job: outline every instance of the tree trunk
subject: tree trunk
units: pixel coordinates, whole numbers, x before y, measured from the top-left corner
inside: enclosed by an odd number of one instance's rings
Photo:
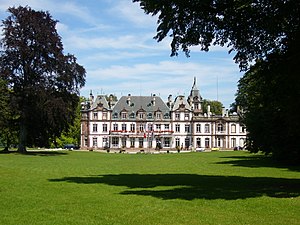
[[[27,152],[26,148],[27,132],[27,128],[25,122],[26,121],[21,121],[20,125],[19,142],[18,148],[18,152],[24,154]]]

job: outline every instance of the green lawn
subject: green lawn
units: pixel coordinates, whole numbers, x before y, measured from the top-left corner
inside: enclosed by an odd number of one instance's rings
[[[153,155],[147,154],[110,154],[91,152],[66,151],[62,152],[45,153],[39,152],[30,155],[8,154],[0,154],[0,224],[6,225],[63,224],[126,224],[130,225],[159,224],[188,224],[253,225],[287,225],[300,224],[300,167],[285,167],[274,164],[268,159],[259,155],[252,155],[246,152],[222,152],[200,153],[168,154]]]

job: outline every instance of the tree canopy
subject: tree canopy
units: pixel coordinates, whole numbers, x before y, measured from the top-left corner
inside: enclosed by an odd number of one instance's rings
[[[204,99],[202,105],[203,113],[207,113],[207,106],[210,105],[210,110],[212,114],[217,115],[222,115],[222,111],[223,105],[221,102],[214,100],[212,100]]]
[[[246,72],[239,82],[235,106],[242,106],[244,113],[241,120],[247,126],[248,136],[248,148],[254,152],[261,151],[271,154],[280,160],[292,160],[300,163],[300,153],[299,148],[300,132],[298,131],[300,118],[296,109],[300,108],[299,94],[300,86],[299,72],[300,58],[299,54],[300,50],[300,2],[296,0],[190,0],[183,1],[179,0],[133,0],[133,2],[139,2],[141,7],[147,14],[158,15],[156,40],[160,41],[169,36],[171,37],[171,56],[177,55],[180,48],[189,56],[191,46],[199,46],[202,51],[208,51],[211,45],[229,46],[229,52],[235,52],[234,60],[239,64],[240,68]]]
[[[276,0],[274,1],[266,0],[186,0],[133,0],[133,2],[139,2],[141,7],[147,14],[158,15],[158,22],[157,33],[154,38],[159,42],[169,35],[172,39],[171,46],[172,51],[171,55],[178,55],[178,50],[182,49],[188,56],[191,46],[200,46],[201,50],[208,51],[211,45],[229,46],[230,50],[236,52],[234,59],[238,63],[242,69],[246,69],[250,61],[261,58],[265,58],[267,54],[276,51],[285,51],[288,43],[297,41],[299,33],[299,14],[300,4],[298,0]]]
[[[63,45],[61,39],[56,30],[57,21],[52,19],[51,15],[47,12],[34,10],[29,7],[24,7],[20,6],[7,9],[10,14],[2,23],[3,35],[1,41],[0,64],[0,78],[5,81],[9,90],[11,90],[10,101],[11,109],[15,109],[19,126],[18,132],[19,134],[19,152],[26,152],[26,145],[47,145],[48,139],[56,137],[71,124],[76,113],[76,109],[79,98],[78,96],[80,88],[85,84],[85,69],[77,63],[76,57],[70,54],[65,55],[63,52]]]

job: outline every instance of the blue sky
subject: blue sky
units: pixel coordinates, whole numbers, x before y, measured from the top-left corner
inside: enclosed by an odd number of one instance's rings
[[[0,0],[0,19],[4,20],[8,16],[7,8],[11,6],[27,5],[36,10],[49,11],[55,20],[58,20],[57,29],[64,45],[65,53],[70,53],[76,56],[79,64],[83,65],[87,72],[85,87],[81,91],[81,96],[88,96],[91,89],[94,94],[115,94],[119,98],[123,95],[147,95],[156,94],[166,100],[169,94],[176,96],[180,94],[188,95],[192,86],[194,77],[197,77],[197,84],[202,97],[206,99],[221,101],[226,108],[233,102],[237,87],[237,82],[242,75],[239,71],[238,65],[233,60],[234,54],[228,54],[228,49],[215,46],[208,52],[201,52],[197,46],[191,48],[191,57],[187,58],[183,52],[176,57],[170,57],[170,38],[158,43],[153,38],[156,33],[156,18],[144,14],[137,3],[133,3],[129,0],[6,0]]]

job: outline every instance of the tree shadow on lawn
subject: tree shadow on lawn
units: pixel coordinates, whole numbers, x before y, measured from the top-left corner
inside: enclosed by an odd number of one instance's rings
[[[151,196],[165,200],[176,199],[188,200],[199,199],[207,199],[212,200],[216,199],[233,200],[259,197],[266,196],[277,198],[283,198],[298,197],[300,193],[300,179],[273,178],[267,177],[251,177],[229,176],[215,176],[191,174],[119,174],[117,175],[110,174],[104,175],[82,177],[66,177],[59,179],[48,179],[52,182],[67,182],[81,184],[105,184],[115,186],[124,186],[128,189],[119,193],[123,195],[134,195]]]
[[[284,169],[288,169],[292,171],[296,171],[300,172],[300,166],[293,165],[289,165],[284,163],[278,162],[273,159],[269,156],[253,154],[252,155],[244,156],[238,156],[220,157],[223,159],[233,159],[231,160],[227,160],[222,162],[218,162],[215,164],[229,164],[233,166],[246,167],[252,168],[265,167],[279,168]]]

